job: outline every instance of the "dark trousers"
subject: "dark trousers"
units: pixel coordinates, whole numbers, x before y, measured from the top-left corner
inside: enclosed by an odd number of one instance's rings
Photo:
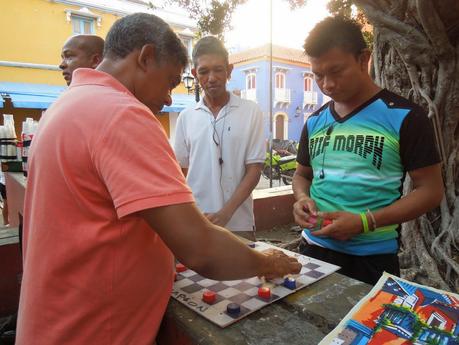
[[[386,254],[366,256],[356,256],[338,252],[318,246],[309,244],[303,239],[302,239],[299,246],[299,253],[323,261],[340,266],[342,268],[337,272],[350,277],[372,285],[375,285],[384,271],[393,275],[400,276],[400,271],[398,257],[396,254]]]

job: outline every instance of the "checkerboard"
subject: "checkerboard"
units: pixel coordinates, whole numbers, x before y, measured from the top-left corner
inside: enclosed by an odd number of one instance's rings
[[[273,248],[284,251],[287,255],[296,257],[302,265],[301,272],[297,275],[292,276],[296,281],[296,289],[289,289],[283,285],[284,279],[277,279],[268,283],[264,282],[257,277],[242,280],[224,281],[217,281],[203,277],[195,272],[189,269],[181,273],[177,273],[177,277],[173,287],[172,297],[205,318],[223,328],[241,319],[257,310],[299,290],[317,281],[338,270],[340,267],[286,250],[278,248],[263,242],[256,242],[254,249],[260,251]],[[202,299],[203,291],[210,290],[216,293],[216,299],[214,303],[210,304],[205,303]],[[271,297],[269,300],[258,297],[258,288],[262,286],[269,286],[271,289]],[[236,303],[240,305],[241,312],[236,316],[227,313],[226,308],[229,303]]]

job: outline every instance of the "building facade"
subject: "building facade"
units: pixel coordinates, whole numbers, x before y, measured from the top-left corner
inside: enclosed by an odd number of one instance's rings
[[[263,46],[230,55],[230,63],[235,65],[229,85],[229,89],[238,94],[243,98],[252,100],[258,103],[263,112],[266,138],[270,137],[271,122],[274,139],[286,139],[299,141],[302,129],[307,117],[330,99],[322,94],[314,81],[310,66],[309,60],[301,50],[272,45],[272,68],[270,72],[270,46],[268,44]],[[272,77],[272,104],[269,97],[270,73]],[[272,106],[272,120],[269,110]]]
[[[188,17],[185,12],[178,10],[153,9],[149,7],[149,1],[136,0],[0,0],[0,29],[3,34],[0,44],[0,108],[3,113],[14,114],[16,125],[20,124],[25,115],[38,119],[41,114],[66,86],[65,82],[59,69],[61,49],[65,41],[74,34],[92,34],[105,38],[111,26],[118,18],[136,12],[143,12],[155,14],[168,22],[191,52],[196,27],[195,22]],[[164,108],[165,112],[158,116],[167,133],[174,133],[174,125],[179,111],[193,100],[192,96],[188,96],[185,87],[181,84],[173,93],[173,106]]]

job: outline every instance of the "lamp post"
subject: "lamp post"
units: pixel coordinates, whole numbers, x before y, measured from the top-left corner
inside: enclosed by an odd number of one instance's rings
[[[194,91],[195,94],[195,98],[196,102],[199,102],[200,98],[200,89],[199,84],[195,78],[188,73],[183,76],[183,82],[186,89],[188,90],[188,94],[189,94]]]
[[[300,106],[297,106],[295,110],[295,115],[293,116],[298,117],[300,116],[302,111],[300,110],[302,110]]]
[[[272,0],[270,0],[269,5],[269,15],[270,19],[269,36],[269,49],[270,53],[269,62],[269,97],[268,95],[269,108],[268,106],[269,112],[270,134],[269,141],[270,163],[270,188],[274,187],[273,186],[272,176],[273,174],[273,108],[272,90],[273,84],[273,77],[272,73],[273,65],[273,55],[272,32],[273,21],[272,14]]]

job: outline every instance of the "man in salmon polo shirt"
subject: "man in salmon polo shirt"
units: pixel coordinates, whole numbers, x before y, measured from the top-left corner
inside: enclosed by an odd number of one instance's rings
[[[212,224],[198,211],[160,123],[153,115],[171,103],[171,90],[179,84],[183,70],[187,63],[186,49],[168,25],[160,18],[147,14],[133,14],[118,20],[108,32],[103,60],[96,70],[80,68],[74,72],[71,86],[48,110],[42,118],[30,152],[30,166],[25,203],[24,226],[24,271],[20,301],[16,345],[147,344],[153,343],[170,295],[173,279],[173,255],[188,267],[211,279],[228,280],[256,276],[277,277],[300,271],[300,263],[278,251],[259,253],[251,249],[225,229]]]

